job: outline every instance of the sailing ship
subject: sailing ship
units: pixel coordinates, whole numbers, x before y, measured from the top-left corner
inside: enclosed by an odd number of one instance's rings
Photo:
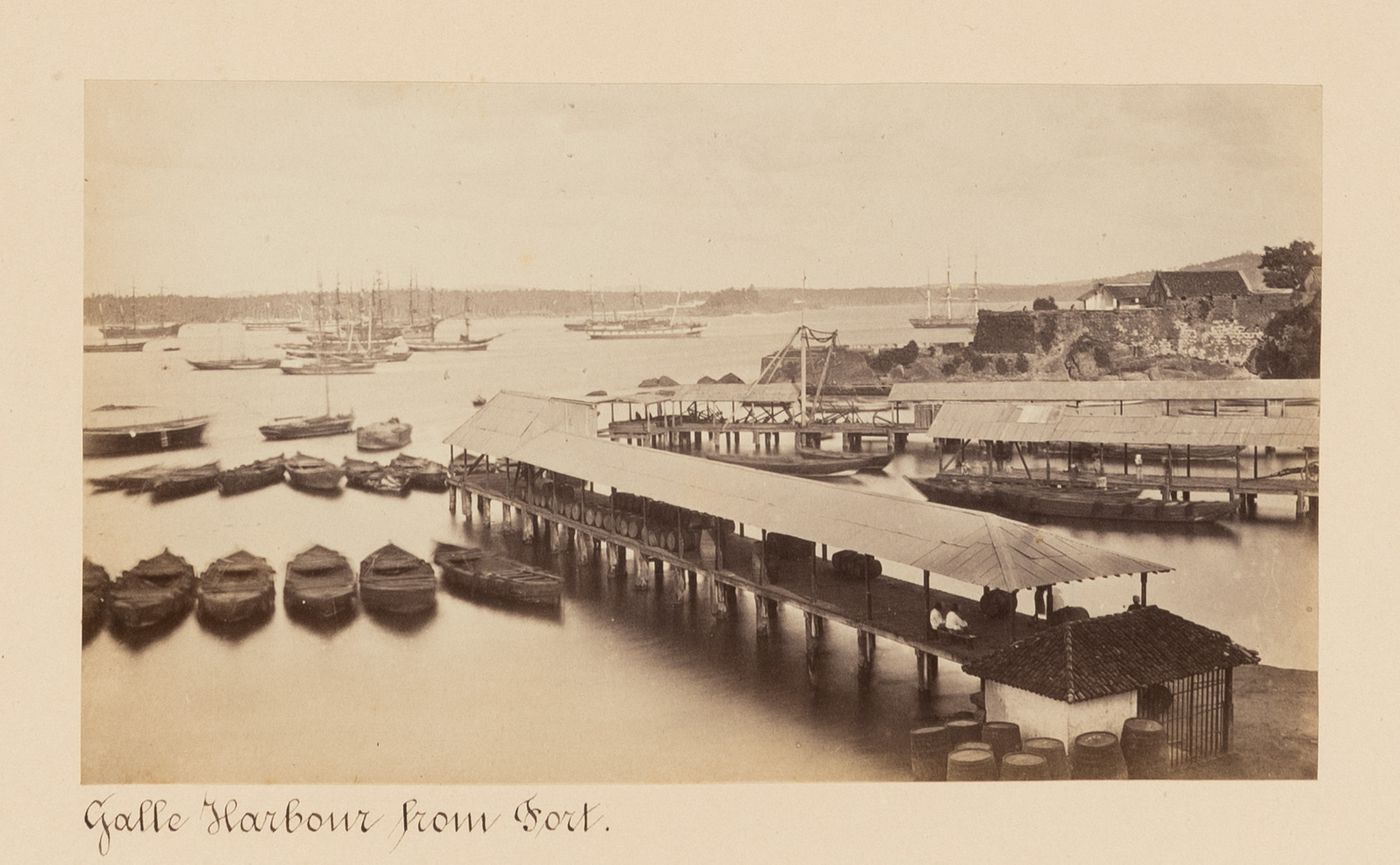
[[[84,343],[83,348],[84,353],[143,352],[146,341],[133,341],[127,337],[122,337],[122,342],[108,342],[105,334],[107,330],[105,323],[105,307],[99,303],[99,331],[104,333],[104,343]]]
[[[925,285],[925,292],[927,308],[925,317],[911,317],[910,322],[913,327],[921,329],[928,329],[950,327],[975,327],[978,319],[979,292],[976,263],[974,267],[972,313],[970,317],[954,317],[952,309],[951,284],[951,268],[949,262],[946,274],[945,291],[945,314],[937,318],[933,312],[932,289],[931,283]]]
[[[161,323],[140,324],[136,323],[136,299],[135,286],[132,285],[132,309],[131,324],[103,326],[98,328],[105,339],[123,338],[148,338],[177,337],[183,322],[168,323],[162,318]],[[163,288],[162,290],[162,310],[164,306]]]
[[[633,317],[616,319],[594,324],[584,329],[590,339],[613,340],[699,337],[707,324],[702,322],[677,320],[680,303],[680,294],[678,290],[675,304],[668,319],[648,316],[642,308],[640,292],[634,293],[634,300],[637,306],[637,312]]]
[[[207,371],[232,371],[276,368],[280,366],[282,359],[274,357],[248,357],[242,342],[242,334],[240,330],[240,342],[238,354],[232,357],[216,359],[196,360],[186,358],[186,362],[196,370]],[[223,334],[221,329],[219,334],[220,354],[222,354],[222,340]]]
[[[275,418],[273,422],[260,427],[259,431],[267,439],[276,440],[337,435],[350,432],[354,423],[354,413],[331,414],[329,394],[329,376],[333,374],[347,374],[345,366],[354,364],[327,362],[323,357],[317,360],[297,367],[297,372],[290,374],[319,374],[323,377],[325,412],[318,416],[296,416]],[[321,320],[321,294],[318,287],[316,308],[318,328]],[[289,373],[290,368],[285,364],[281,371]]]
[[[407,348],[413,352],[456,351],[484,351],[501,334],[497,334],[483,338],[475,338],[471,336],[470,297],[468,293],[464,298],[462,318],[463,322],[463,332],[456,341],[437,341],[435,329],[427,338],[419,337],[406,339]]]

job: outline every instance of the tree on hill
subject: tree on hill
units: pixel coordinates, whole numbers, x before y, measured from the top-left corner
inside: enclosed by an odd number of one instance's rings
[[[1275,247],[1265,246],[1259,267],[1263,273],[1265,284],[1272,288],[1296,290],[1301,287],[1309,271],[1314,267],[1321,265],[1321,258],[1314,250],[1314,245],[1311,241],[1295,240],[1286,247]]]
[[[1276,313],[1266,325],[1259,343],[1252,354],[1249,365],[1263,378],[1318,378],[1320,374],[1321,350],[1321,285],[1319,279],[1316,292],[1305,303]],[[1266,247],[1261,267],[1265,272],[1267,285],[1278,288],[1299,288],[1311,268],[1321,266],[1320,256],[1316,255],[1310,242],[1296,241],[1288,247]],[[1276,274],[1270,282],[1270,273]]]

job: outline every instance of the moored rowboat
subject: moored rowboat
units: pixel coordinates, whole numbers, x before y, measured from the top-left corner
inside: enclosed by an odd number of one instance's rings
[[[212,563],[201,576],[197,596],[199,617],[225,624],[229,624],[269,615],[273,609],[275,594],[272,577],[275,570],[264,559],[241,550]]]
[[[442,568],[445,583],[474,597],[479,596],[507,602],[541,606],[559,606],[561,598],[563,581],[558,577],[503,557],[489,555],[480,550],[439,542],[434,553],[434,561]]]
[[[155,501],[162,501],[194,495],[214,488],[217,484],[219,473],[218,461],[200,466],[175,468],[164,472],[150,483],[149,488]]]
[[[193,603],[195,590],[195,575],[193,567],[182,558],[171,553],[167,548],[159,555],[142,561],[119,577],[113,584],[109,593],[109,608],[115,625],[121,629],[133,631],[170,621],[188,612]]]
[[[106,570],[85,557],[83,561],[82,582],[82,629],[86,633],[99,623],[105,609],[111,581]]]
[[[221,495],[231,495],[251,491],[282,482],[284,478],[284,456],[279,456],[236,467],[218,474],[217,482]]]
[[[336,492],[345,473],[338,467],[329,461],[299,453],[284,462],[289,481],[293,487],[307,491],[318,492]]]
[[[378,612],[403,615],[426,611],[436,604],[436,576],[430,564],[393,544],[389,544],[372,553],[360,564],[360,594],[366,609]]]
[[[356,588],[355,576],[349,561],[338,552],[316,545],[297,555],[287,565],[284,586],[284,603],[289,613],[324,620],[340,618],[353,612]]]

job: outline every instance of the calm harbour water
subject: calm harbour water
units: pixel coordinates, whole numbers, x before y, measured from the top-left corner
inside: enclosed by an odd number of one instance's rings
[[[713,618],[705,590],[678,605],[671,590],[638,590],[561,554],[548,563],[566,577],[565,603],[557,619],[523,615],[440,594],[436,615],[408,630],[362,614],[339,629],[319,632],[290,621],[279,606],[269,623],[237,639],[207,631],[193,617],[140,646],[102,631],[82,649],[82,776],[84,782],[329,783],[453,783],[864,780],[907,778],[907,732],[930,715],[964,708],[977,683],[943,662],[933,705],[921,705],[915,694],[913,653],[882,641],[870,685],[857,687],[855,633],[838,626],[827,630],[819,691],[806,684],[801,614],[787,609],[767,643],[756,642],[750,602],[726,620]],[[627,343],[591,341],[548,318],[474,321],[473,334],[505,333],[486,353],[420,354],[367,375],[331,378],[330,403],[367,423],[395,415],[415,426],[409,453],[445,461],[444,437],[471,414],[471,398],[508,389],[577,396],[597,387],[616,392],[663,373],[683,383],[732,371],[752,381],[762,354],[780,347],[800,320],[795,313],[714,319],[700,339]],[[114,575],[167,546],[201,571],[210,561],[241,547],[268,559],[280,572],[294,554],[316,542],[338,550],[355,562],[390,540],[426,558],[437,540],[506,543],[496,525],[488,539],[448,515],[446,496],[416,492],[401,500],[349,490],[334,500],[309,496],[283,485],[228,499],[211,493],[161,504],[119,493],[85,495],[84,552]],[[1292,500],[1262,498],[1257,519],[1188,532],[1061,524],[1055,530],[1177,568],[1151,580],[1149,601],[1232,636],[1274,666],[1317,669],[1317,533],[1294,520]],[[183,358],[269,354],[286,332],[242,332],[237,326],[189,325],[176,340],[151,341],[143,353],[84,356],[86,405],[142,402],[213,415],[202,449],[82,461],[85,478],[154,463],[233,465],[297,449],[336,461],[355,452],[353,435],[280,443],[263,441],[256,427],[274,417],[322,412],[326,403],[323,379],[268,372],[197,372]],[[914,337],[906,317],[921,310],[886,307],[808,312],[808,324],[840,330],[843,344],[896,344]],[[917,439],[880,475],[842,481],[917,499],[900,475],[928,474],[936,465],[930,445]],[[1065,601],[1101,613],[1122,609],[1138,590],[1136,579],[1106,579],[1064,586]],[[936,581],[938,587],[976,597],[972,586]],[[443,324],[441,336],[455,339],[454,323]]]

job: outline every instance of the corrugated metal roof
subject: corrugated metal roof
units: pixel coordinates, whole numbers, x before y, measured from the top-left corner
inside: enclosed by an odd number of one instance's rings
[[[1215,669],[1258,663],[1258,654],[1234,643],[1228,636],[1153,606],[1127,612],[1072,622],[1049,628],[963,666],[965,673],[1061,701],[1073,703],[1126,692]]]
[[[1320,381],[1315,379],[1240,379],[1236,380],[1080,381],[917,382],[895,383],[888,399],[897,402],[986,401],[1043,401],[1047,402],[1157,400],[1316,399],[1320,398]]]
[[[1268,446],[1290,449],[1319,446],[1319,420],[1315,418],[1176,416],[1141,417],[1110,415],[1080,415],[1065,407],[1008,403],[947,403],[940,408],[929,430],[931,436],[942,438],[1012,442],[1076,442],[1118,444]]]
[[[984,513],[868,492],[721,463],[655,449],[620,444],[558,429],[540,431],[546,411],[536,407],[532,421],[522,423],[520,397],[505,394],[498,418],[494,399],[445,441],[473,452],[524,462],[623,491],[841,548],[849,548],[975,585],[1010,590],[1106,576],[1172,570],[1167,566],[1106,550],[1043,529]]]

